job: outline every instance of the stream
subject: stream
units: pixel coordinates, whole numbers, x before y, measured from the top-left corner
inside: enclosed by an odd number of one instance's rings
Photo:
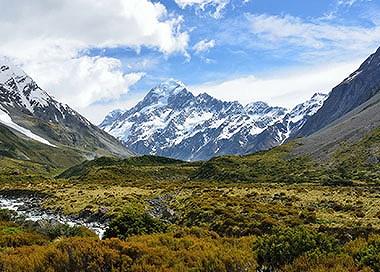
[[[56,223],[67,224],[71,226],[84,226],[93,231],[101,238],[102,238],[107,227],[107,224],[83,218],[79,218],[79,216],[67,216],[59,214],[58,212],[53,210],[44,208],[40,205],[43,199],[33,196],[16,196],[0,195],[0,209],[7,209],[12,210],[17,212],[17,214],[23,216],[26,220],[30,220],[36,222],[43,220],[50,221]]]

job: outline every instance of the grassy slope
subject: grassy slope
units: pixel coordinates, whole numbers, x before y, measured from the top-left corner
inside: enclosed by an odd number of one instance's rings
[[[124,159],[109,158],[105,157],[88,161],[68,169],[59,175],[58,178],[74,179],[88,182],[95,181],[109,180],[129,182],[148,181],[173,181],[182,180],[193,173],[198,163],[188,163],[174,159],[145,155],[147,156],[135,157]]]
[[[373,184],[379,182],[380,170],[380,126],[373,129],[363,138],[353,143],[343,142],[332,150],[330,156],[323,161],[323,165],[312,156],[294,156],[294,151],[302,147],[303,143],[297,140],[270,150],[258,152],[244,156],[235,156],[229,155],[217,157],[205,162],[190,163],[174,160],[151,156],[146,156],[121,160],[119,159],[102,158],[80,164],[65,171],[58,177],[91,181],[111,179],[115,180],[186,181],[219,182],[224,183],[251,183],[274,182],[294,183],[311,182],[330,184],[347,184],[364,182]]]
[[[4,158],[9,158],[26,161],[49,165],[54,167],[65,168],[81,162],[85,159],[84,155],[85,153],[75,149],[62,146],[52,147],[38,142],[28,138],[20,134],[13,132],[3,125],[0,124],[0,156]]]

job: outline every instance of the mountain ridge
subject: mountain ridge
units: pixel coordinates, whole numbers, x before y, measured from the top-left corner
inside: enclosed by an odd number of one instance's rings
[[[328,98],[317,114],[310,118],[296,136],[308,136],[329,125],[341,117],[370,99],[372,97],[380,90],[380,69],[378,69],[380,62],[380,48],[378,48],[375,53],[371,54],[360,66],[357,70],[352,73],[338,85],[332,89]]]
[[[325,98],[325,94],[317,96],[319,100],[311,99],[309,104],[301,104],[291,110],[280,107],[273,107],[262,101],[253,102],[244,106],[236,101],[230,102],[222,101],[211,96],[206,93],[202,93],[196,96],[189,91],[183,82],[170,79],[150,90],[144,98],[134,107],[128,110],[113,110],[98,127],[113,135],[126,145],[142,154],[151,154],[185,160],[206,160],[218,155],[231,154],[243,155],[252,149],[250,144],[262,133],[271,127],[283,121],[287,115],[289,119],[293,115],[301,119],[282,128],[283,136],[275,138],[270,135],[263,137],[262,141],[272,141],[264,146],[270,148],[286,140],[291,134],[295,128],[300,128],[295,123],[306,118],[310,111],[306,110],[302,111],[301,107],[319,107]]]

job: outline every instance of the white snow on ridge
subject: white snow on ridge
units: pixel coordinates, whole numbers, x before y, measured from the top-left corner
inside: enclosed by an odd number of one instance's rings
[[[48,94],[37,86],[33,81],[23,70],[18,67],[12,65],[0,63],[0,84],[4,84],[7,89],[7,84],[13,81],[17,87],[17,93],[20,97],[22,106],[26,107],[29,111],[33,113],[36,106],[44,107],[48,106],[49,102],[51,98]],[[29,90],[30,92],[27,96],[22,90]]]
[[[237,152],[239,147],[244,151],[249,141],[254,141],[255,137],[267,129],[268,133],[263,136],[265,141],[284,142],[291,134],[302,126],[308,117],[316,112],[322,105],[327,95],[317,93],[309,100],[291,109],[270,106],[262,101],[250,103],[244,106],[237,102],[223,102],[204,93],[197,96],[187,93],[187,89],[182,82],[171,79],[156,86],[147,95],[137,106],[120,115],[116,112],[111,112],[99,126],[104,130],[142,154],[152,154],[170,156],[182,156],[181,159],[188,160],[203,158],[209,158],[211,149],[214,154]]]
[[[1,110],[0,111],[0,122],[5,125],[21,133],[30,138],[47,145],[54,147],[56,147],[56,146],[50,143],[50,142],[43,138],[35,134],[29,130],[22,127],[13,122],[10,116],[5,112]]]
[[[160,84],[154,89],[154,93],[160,96],[164,96],[167,97],[169,96],[178,94],[181,91],[186,88],[186,87],[183,82],[182,82],[172,78]]]
[[[357,71],[354,73],[346,79],[343,81],[347,83],[351,81],[363,72],[361,71]]]

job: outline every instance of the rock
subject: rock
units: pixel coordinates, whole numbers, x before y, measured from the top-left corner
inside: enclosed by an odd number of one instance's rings
[[[281,197],[279,195],[275,195],[274,197],[273,195],[273,200],[281,200]]]
[[[98,209],[98,214],[101,215],[105,215],[109,210],[109,209],[103,206],[99,206]]]
[[[18,211],[27,211],[31,208],[26,204],[21,204],[23,205],[19,205],[17,208]]]
[[[378,158],[374,156],[371,156],[367,158],[365,162],[367,163],[365,164],[370,164],[370,165],[374,164],[379,163],[379,159]]]
[[[80,211],[80,213],[78,215],[79,218],[85,219],[93,215],[93,212],[90,210],[85,210],[87,209]]]
[[[179,218],[178,216],[174,211],[166,207],[167,208],[163,210],[162,213],[161,219],[165,220],[166,221],[170,221],[168,222],[173,223]]]
[[[164,202],[170,200],[174,197],[173,196],[169,194],[165,194],[167,195],[158,196],[153,198],[148,201],[148,204],[153,208],[147,211],[149,215],[160,220],[164,222],[174,223],[179,217],[174,211],[167,207],[167,204]]]
[[[5,208],[12,207],[16,207],[18,211],[14,211],[15,220],[26,227],[35,227],[45,229],[58,224],[66,224],[80,226],[78,225],[85,226],[94,231],[101,236],[104,232],[110,221],[110,219],[99,213],[94,214],[91,210],[86,209],[81,211],[78,215],[74,215],[66,216],[61,214],[63,208],[52,209],[40,207],[41,198],[35,197],[28,197],[24,195],[21,196],[13,194],[4,194],[0,195],[0,199],[7,199],[6,204],[0,208]],[[99,212],[106,212],[106,208],[102,207]]]

